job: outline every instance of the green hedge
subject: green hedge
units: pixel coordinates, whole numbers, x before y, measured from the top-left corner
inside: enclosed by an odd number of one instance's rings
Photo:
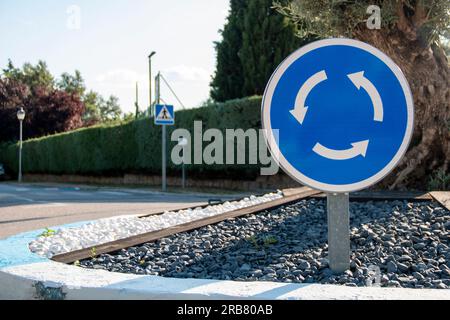
[[[161,127],[153,124],[150,119],[141,119],[122,124],[96,126],[25,141],[23,145],[23,173],[72,174],[111,175],[119,175],[125,173],[143,173],[147,174],[160,173],[161,167]],[[203,130],[210,128],[217,128],[223,131],[227,129],[241,128],[245,130],[249,128],[260,128],[260,97],[251,97],[207,106],[195,109],[183,110],[176,112],[176,126],[168,126],[168,141],[174,128],[184,128],[193,133],[194,120],[203,120]],[[195,175],[202,176],[206,174],[216,177],[230,177],[253,178],[259,175],[259,165],[192,165],[187,166],[191,176]],[[16,173],[18,160],[18,144],[0,145],[0,162],[4,163],[9,173]],[[175,174],[181,167],[174,165],[170,160],[170,153],[176,142],[168,142],[168,174]],[[209,143],[205,141],[204,146]]]

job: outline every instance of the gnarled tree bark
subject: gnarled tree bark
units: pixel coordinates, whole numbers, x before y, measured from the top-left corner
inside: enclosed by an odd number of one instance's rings
[[[448,174],[449,170],[450,152],[450,74],[448,61],[443,49],[434,43],[429,44],[420,33],[420,28],[427,19],[426,13],[419,5],[415,9],[413,15],[407,15],[403,4],[399,0],[398,18],[395,28],[375,30],[370,30],[364,27],[359,27],[354,33],[355,37],[380,49],[394,60],[400,67],[407,78],[414,96],[415,114],[414,132],[409,149],[397,168],[385,179],[380,183],[379,187],[394,189],[410,188],[423,190],[427,189],[428,180],[430,175],[437,170],[442,169]]]

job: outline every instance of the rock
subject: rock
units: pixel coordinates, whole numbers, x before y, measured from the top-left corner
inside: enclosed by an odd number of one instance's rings
[[[334,274],[332,270],[328,268],[326,268],[322,270],[322,275],[326,278],[333,276]]]
[[[403,273],[405,273],[409,271],[409,266],[405,264],[401,263],[398,263],[396,264],[399,271]]]
[[[389,273],[396,273],[398,270],[398,268],[395,262],[391,261],[389,261],[386,266],[388,274]]]
[[[413,244],[413,248],[417,250],[424,250],[422,249],[426,248],[426,244],[422,243],[418,243],[414,245]]]
[[[400,287],[400,283],[397,281],[393,280],[389,280],[387,284],[388,287]]]
[[[346,270],[344,271],[344,275],[346,275],[348,277],[353,277],[353,275],[352,271],[348,270]]]
[[[382,275],[380,279],[380,282],[383,283],[383,284],[388,282],[389,281],[389,277],[386,275]]]
[[[295,276],[297,276],[302,275],[303,271],[299,270],[294,270],[290,272]]]
[[[425,278],[421,273],[417,272],[413,272],[412,274],[414,278],[418,280],[419,281],[421,281],[425,279]]]
[[[321,259],[318,259],[319,264],[320,262],[320,269],[327,268],[329,264],[329,260],[326,258],[320,258]],[[355,264],[359,265],[361,264],[357,264],[355,260],[354,262]]]
[[[414,265],[412,266],[414,267],[412,267],[414,271],[419,271],[417,272],[423,271],[427,269],[427,265],[425,263],[421,262],[419,263],[418,263]]]
[[[438,205],[399,201],[351,202],[350,209],[352,216],[350,229],[352,254],[350,269],[342,274],[334,274],[328,267],[328,255],[326,217],[326,206],[324,200],[305,199],[295,203],[255,215],[230,219],[212,225],[166,237],[160,241],[148,243],[80,262],[82,267],[104,269],[117,272],[154,274],[166,277],[240,280],[245,281],[261,280],[304,283],[320,283],[364,286],[369,275],[370,265],[385,266],[381,273],[380,286],[418,288],[442,288],[450,286],[450,252],[448,234],[443,228],[450,218],[447,211]],[[269,233],[279,240],[277,244],[265,245],[261,242]],[[258,242],[253,244],[248,238],[255,236]],[[433,208],[432,214],[429,207]]]
[[[257,269],[252,272],[252,276],[259,277],[260,277],[264,274],[263,273],[261,270]]]
[[[410,257],[411,256],[406,255],[404,255],[400,256],[397,260],[399,262],[410,262],[414,260]]]
[[[261,251],[256,252],[256,256],[259,258],[262,258],[266,256],[266,252],[261,250]]]
[[[164,266],[166,265],[166,262],[163,260],[158,260],[160,261],[156,261],[155,264],[157,266],[161,266],[159,267]]]
[[[447,266],[447,269],[443,268],[441,270],[441,274],[443,278],[450,279],[450,270]],[[445,264],[444,266],[446,267]]]
[[[299,282],[304,282],[305,280],[305,278],[300,274],[296,276],[296,280]]]
[[[303,270],[309,269],[310,267],[310,263],[308,261],[304,260],[299,260],[297,263],[298,267]]]
[[[206,249],[211,249],[212,246],[210,241],[208,240],[207,240],[203,243],[203,247]]]
[[[240,270],[245,271],[249,271],[251,268],[252,267],[248,264],[243,264],[240,268]]]
[[[275,270],[269,267],[265,267],[267,268],[264,268],[263,272],[265,273],[263,274],[270,274],[275,273]]]
[[[104,270],[106,270],[106,267],[102,265],[97,264],[93,266],[93,269]]]

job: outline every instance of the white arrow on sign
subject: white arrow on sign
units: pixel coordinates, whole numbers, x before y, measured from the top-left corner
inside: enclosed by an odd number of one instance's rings
[[[322,156],[329,159],[336,160],[347,160],[355,157],[361,155],[365,157],[368,148],[369,140],[366,140],[358,142],[352,143],[351,142],[352,148],[343,150],[338,150],[330,149],[318,143],[314,146],[313,151]]]
[[[300,124],[302,124],[306,115],[308,108],[305,104],[306,99],[309,94],[314,87],[321,82],[327,80],[327,76],[325,70],[322,70],[312,76],[303,84],[298,93],[296,98],[295,105],[294,109],[290,110],[290,112]]]
[[[364,76],[364,71],[353,73],[347,75],[359,91],[362,86],[366,90],[372,102],[374,109],[374,121],[383,122],[383,104],[380,95],[378,91],[371,81]]]

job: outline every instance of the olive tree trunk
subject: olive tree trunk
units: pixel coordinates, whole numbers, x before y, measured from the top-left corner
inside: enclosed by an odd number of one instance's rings
[[[380,187],[387,187],[391,189],[413,189],[426,190],[430,175],[442,169],[447,175],[449,171],[450,153],[450,76],[448,60],[442,48],[437,44],[428,44],[417,31],[426,18],[421,16],[421,12],[417,11],[413,17],[406,17],[401,7],[396,27],[388,31],[384,30],[371,30],[362,28],[355,31],[355,37],[373,45],[383,51],[398,64],[407,78],[414,96],[415,114],[414,132],[409,149],[403,159],[393,173],[381,182]]]

